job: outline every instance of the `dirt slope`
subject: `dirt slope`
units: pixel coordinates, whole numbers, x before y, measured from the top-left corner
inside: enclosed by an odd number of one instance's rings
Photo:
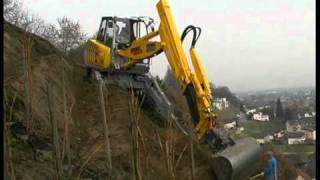
[[[72,177],[78,177],[82,166],[85,165],[81,172],[80,178],[100,179],[107,177],[114,179],[133,179],[132,160],[133,155],[131,143],[129,101],[131,97],[129,93],[116,87],[107,87],[107,115],[110,132],[111,150],[113,168],[111,172],[107,171],[105,160],[106,160],[101,112],[97,83],[83,81],[85,70],[74,64],[66,58],[53,46],[45,40],[36,36],[32,36],[33,42],[31,57],[31,90],[33,121],[33,132],[26,132],[26,123],[24,117],[24,102],[23,49],[21,41],[25,31],[4,22],[4,78],[5,84],[4,88],[7,96],[6,120],[10,126],[10,139],[10,148],[12,152],[12,161],[15,177],[19,179],[54,179],[56,172],[53,155],[52,133],[52,127],[48,117],[48,107],[46,86],[48,82],[53,95],[53,118],[58,122],[61,150],[64,154],[63,169],[67,168],[67,162],[63,144],[64,124],[62,73],[64,67],[67,99],[67,108],[70,113],[70,132],[72,171]],[[191,179],[191,165],[189,139],[176,130],[158,126],[147,113],[142,110],[140,121],[139,149],[140,153],[140,171],[143,179],[170,179],[167,172],[166,143],[172,140],[174,147],[174,153],[168,155],[176,161],[186,145],[186,148],[179,163],[174,170],[175,179]],[[195,147],[196,171],[196,179],[211,179],[207,158]],[[8,107],[12,106],[12,99],[16,93],[17,97],[13,109],[13,118],[8,118],[9,112]],[[87,158],[98,148],[97,152],[86,162]],[[66,170],[62,174],[67,175]]]

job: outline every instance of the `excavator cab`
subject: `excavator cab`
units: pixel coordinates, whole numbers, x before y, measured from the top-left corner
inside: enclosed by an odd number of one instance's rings
[[[97,34],[96,39],[92,39],[87,42],[87,46],[85,50],[84,63],[87,69],[87,75],[86,79],[91,79],[89,78],[98,79],[94,76],[96,71],[102,76],[105,81],[104,83],[108,85],[116,85],[124,89],[131,90],[142,99],[143,98],[143,107],[147,107],[153,109],[164,122],[168,117],[168,113],[171,109],[171,104],[161,90],[159,85],[155,78],[149,73],[150,68],[151,56],[139,59],[139,62],[136,62],[132,65],[128,66],[128,62],[132,62],[132,58],[124,56],[119,53],[119,50],[124,50],[131,46],[135,41],[151,34],[154,33],[154,20],[149,17],[139,17],[123,18],[111,16],[102,17]],[[139,53],[138,47],[133,53]],[[148,46],[151,50],[152,49],[152,44]]]
[[[114,17],[103,17],[100,26],[97,36],[97,40],[101,41],[102,42],[106,45],[111,48],[113,47],[113,40],[115,40],[114,44],[117,44],[120,49],[125,47],[129,47],[131,42],[135,39],[133,32],[132,21],[129,20],[131,19],[126,19]]]
[[[85,61],[87,65],[90,65],[95,67],[102,71],[110,72],[111,71],[122,71],[121,66],[129,61],[128,59],[116,53],[118,49],[119,50],[124,49],[129,47],[133,41],[154,31],[153,19],[148,17],[141,17],[125,18],[113,17],[109,16],[107,17],[102,17],[101,21],[97,35],[96,41],[91,41],[92,46],[96,46],[90,50],[92,50],[91,54],[95,54],[95,57],[91,56],[91,57],[88,56]],[[135,66],[125,70],[125,72],[135,74],[145,74],[149,72],[150,68],[150,57],[140,62],[135,64]],[[99,62],[99,54],[96,52],[92,52],[97,49],[100,50],[103,54],[108,54],[106,58],[101,58]],[[90,49],[88,47],[88,52]]]

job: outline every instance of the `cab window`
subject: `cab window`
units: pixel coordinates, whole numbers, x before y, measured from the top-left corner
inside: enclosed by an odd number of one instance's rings
[[[101,25],[98,33],[97,40],[98,40],[105,43],[106,45],[110,46],[112,43],[114,34],[113,29],[113,22],[112,20],[108,20],[104,19],[101,23]]]
[[[104,41],[105,32],[106,28],[106,20],[103,20],[101,23],[97,38],[99,41]]]

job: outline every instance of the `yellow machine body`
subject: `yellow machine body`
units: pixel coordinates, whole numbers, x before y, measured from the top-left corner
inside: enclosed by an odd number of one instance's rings
[[[102,43],[96,40],[89,40],[87,43],[86,51],[85,56],[85,63],[88,65],[103,69],[108,68],[112,65],[112,59],[111,52],[111,48],[108,47]]]
[[[130,48],[118,50],[119,55],[121,55],[135,61],[140,60],[142,60],[156,55],[157,53],[162,51],[162,45],[160,42],[154,41],[149,41],[153,38],[155,37],[160,33],[157,31],[153,32],[151,32],[151,33],[147,35],[132,42]]]
[[[195,128],[195,132],[198,138],[201,139],[205,133],[216,126],[216,114],[212,112],[212,103],[211,92],[209,88],[209,82],[202,66],[201,61],[193,48],[190,49],[193,65],[195,70],[195,74],[192,73],[188,63],[185,51],[184,51],[176,25],[169,5],[166,0],[160,0],[157,6],[158,12],[161,20],[159,29],[161,41],[165,44],[164,49],[166,56],[174,74],[180,83],[182,92],[185,92],[186,86],[191,83],[192,83],[195,90],[196,100],[196,107],[199,113],[199,120]]]
[[[111,49],[114,44],[108,46],[100,41],[96,40],[90,40],[87,45],[85,60],[87,65],[98,67],[100,69],[112,69],[115,61],[120,59],[123,63],[116,69],[127,73],[144,60],[153,57],[164,51],[168,62],[175,77],[179,83],[181,91],[186,98],[194,126],[194,132],[199,140],[204,139],[212,148],[214,153],[216,153],[215,146],[220,151],[225,148],[220,154],[222,160],[216,162],[226,162],[230,165],[229,172],[220,173],[221,179],[231,179],[229,178],[221,178],[226,174],[232,174],[233,177],[236,172],[243,172],[244,164],[250,164],[252,159],[258,156],[259,148],[254,139],[236,143],[230,138],[223,135],[217,125],[217,116],[213,111],[213,100],[210,85],[200,58],[194,47],[198,38],[201,33],[201,28],[190,25],[185,29],[180,39],[174,18],[167,0],[160,0],[157,4],[157,8],[160,19],[159,29],[146,34],[145,36],[132,38],[129,44]],[[185,35],[189,32],[189,27],[194,31],[193,41],[189,51],[192,64],[188,64],[187,56],[182,44]],[[218,176],[220,170],[220,163],[217,163],[213,168]],[[157,37],[160,41],[152,40]],[[251,151],[245,149],[250,147]],[[197,37],[197,27],[199,32]],[[113,19],[108,17],[105,18]]]
[[[172,70],[181,87],[181,91],[185,94],[186,98],[193,99],[193,103],[191,104],[197,113],[197,119],[195,125],[195,133],[200,140],[208,131],[216,126],[216,115],[212,111],[212,97],[209,83],[200,59],[194,48],[190,48],[190,53],[192,62],[195,72],[192,72],[187,60],[187,57],[185,52],[169,5],[167,0],[160,0],[157,5],[158,13],[160,17],[160,23],[159,30],[150,33],[133,41],[129,47],[120,49],[117,50],[118,55],[127,58],[127,62],[121,65],[121,69],[126,70],[145,59],[156,55],[163,51],[165,54]],[[87,45],[86,64],[96,66],[102,69],[106,69],[112,66],[112,62],[111,49],[104,44],[96,40],[90,40]],[[186,94],[187,88],[191,86],[195,93],[191,94]],[[153,41],[151,40],[160,35],[160,41]]]

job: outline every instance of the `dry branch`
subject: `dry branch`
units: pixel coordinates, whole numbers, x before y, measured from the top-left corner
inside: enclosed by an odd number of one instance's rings
[[[78,179],[80,179],[81,175],[82,172],[85,167],[92,158],[101,148],[103,144],[104,143],[100,144],[91,154],[89,154],[85,161],[80,168],[78,176]]]
[[[181,159],[182,159],[183,155],[186,150],[188,146],[189,145],[185,145],[185,146],[179,156],[175,164],[174,169],[175,170],[176,170],[179,164]]]

